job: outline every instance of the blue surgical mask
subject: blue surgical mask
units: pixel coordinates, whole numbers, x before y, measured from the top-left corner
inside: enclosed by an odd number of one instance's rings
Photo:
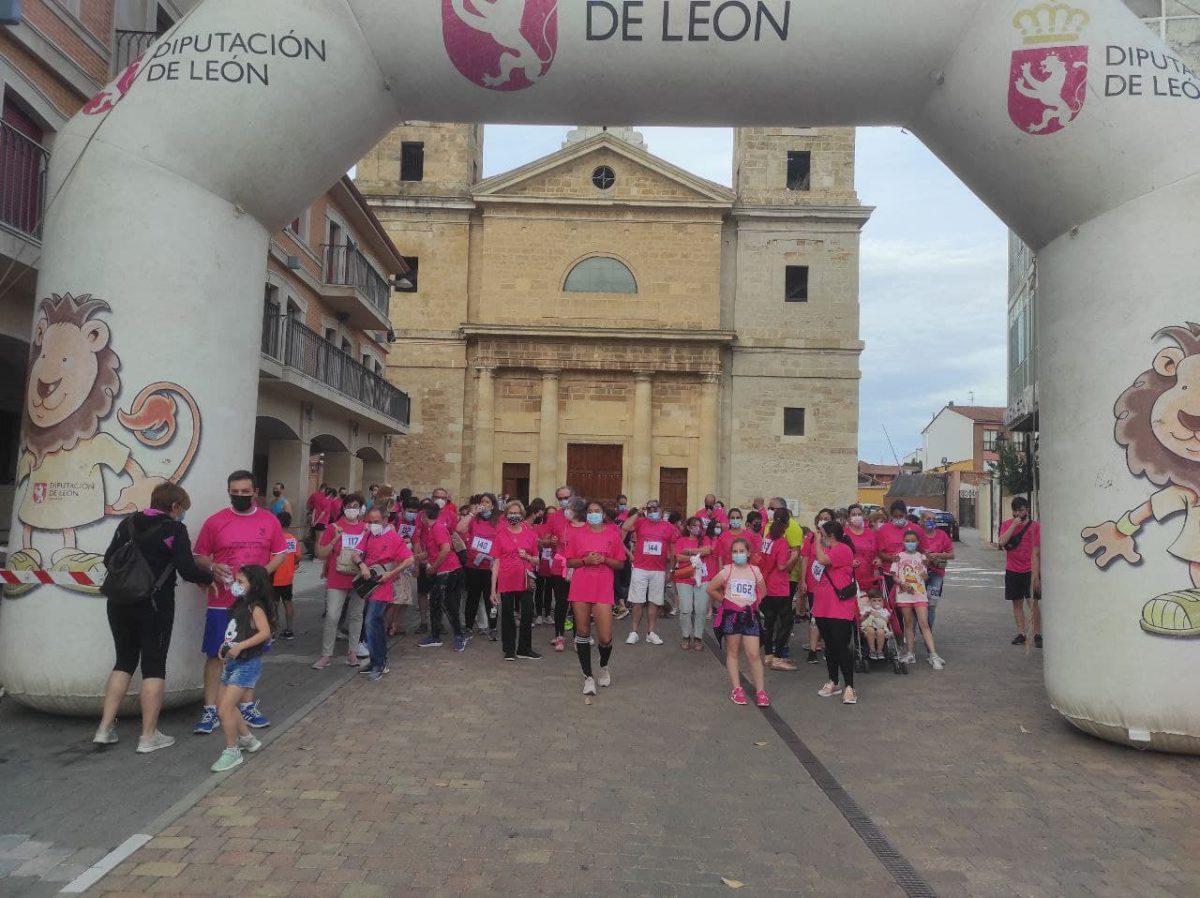
[[[743,519],[739,518],[730,518],[730,525],[731,529],[736,530],[741,529],[744,525]]]
[[[924,528],[928,531],[933,531],[936,527],[936,522],[933,520],[927,520],[923,522]]]
[[[908,542],[906,541],[904,545],[907,552],[911,553],[915,553],[918,549],[918,543],[914,542]]]
[[[906,518],[901,517],[901,518],[892,518],[892,524],[897,527],[902,527],[906,526],[908,522]]]
[[[602,524],[604,519],[603,513],[597,512],[592,512],[587,514],[587,520],[588,524],[594,526]]]
[[[486,520],[490,519],[492,515],[492,511],[489,509],[485,509],[480,511],[479,515],[482,519]]]
[[[744,565],[748,563],[749,557],[746,552],[737,552],[732,554],[733,563],[737,565]]]
[[[404,515],[406,522],[411,523],[415,522],[417,518],[417,512],[411,511],[406,511]]]
[[[661,520],[661,512],[655,512],[649,512],[647,516],[648,516],[649,520],[656,522]]]
[[[619,504],[617,509],[621,512],[624,512],[628,510],[628,505],[626,504]]]
[[[247,589],[240,581],[234,581],[230,586],[230,593],[235,598],[241,598],[246,595]]]

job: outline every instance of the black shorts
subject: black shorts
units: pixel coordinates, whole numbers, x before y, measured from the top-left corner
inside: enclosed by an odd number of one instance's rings
[[[278,585],[274,587],[274,589],[278,599],[285,602],[293,602],[293,584],[288,584],[286,585]]]
[[[113,670],[133,675],[140,665],[143,678],[165,679],[167,655],[172,633],[175,608],[174,598],[159,597],[154,604],[148,602],[123,606],[107,602],[107,615],[113,640],[116,658]]]
[[[1009,601],[1023,601],[1032,596],[1032,572],[1023,572],[1005,571],[1005,598]]]
[[[428,595],[431,591],[434,584],[434,577],[429,574],[427,566],[421,566],[417,579],[417,587],[419,595]]]

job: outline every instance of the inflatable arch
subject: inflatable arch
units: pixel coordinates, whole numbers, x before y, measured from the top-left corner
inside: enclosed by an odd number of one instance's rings
[[[1200,79],[1117,0],[854,0],[423,0],[206,0],[71,122],[55,143],[39,290],[34,363],[27,408],[64,376],[73,414],[48,429],[26,422],[21,492],[11,531],[37,545],[54,582],[14,593],[0,607],[0,679],[17,701],[67,714],[94,711],[112,658],[102,602],[70,582],[106,544],[119,512],[143,504],[155,477],[180,477],[196,499],[195,522],[221,504],[225,474],[248,460],[256,393],[262,270],[270,236],[401,120],[702,125],[903,125],[915,133],[1039,254],[1046,683],[1054,707],[1081,729],[1114,741],[1163,750],[1200,752],[1200,325],[1200,164]],[[200,597],[178,616],[169,694],[178,702],[197,695]],[[63,369],[51,356],[59,349],[77,365]]]

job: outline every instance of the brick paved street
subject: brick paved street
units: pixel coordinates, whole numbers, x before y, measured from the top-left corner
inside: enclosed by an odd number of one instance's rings
[[[722,877],[746,884],[739,894],[903,895],[902,891],[760,711],[730,705],[722,668],[710,653],[680,653],[672,620],[660,628],[667,645],[615,648],[613,687],[585,705],[574,655],[550,656],[540,663],[503,664],[496,646],[478,641],[463,655],[400,644],[383,683],[350,682],[197,803],[92,890],[94,894],[397,895],[697,895],[730,893]],[[1041,654],[1011,647],[1011,615],[1000,597],[999,554],[962,547],[939,616],[939,650],[950,663],[940,675],[922,663],[906,678],[881,669],[860,680],[860,704],[852,708],[816,697],[824,667],[769,676],[775,709],[924,880],[939,896],[1196,896],[1200,889],[1200,763],[1192,759],[1135,753],[1079,735],[1049,708],[1041,686]],[[175,773],[189,785],[203,781],[209,753]]]

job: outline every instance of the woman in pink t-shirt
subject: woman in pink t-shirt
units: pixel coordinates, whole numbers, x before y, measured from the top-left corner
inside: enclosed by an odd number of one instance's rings
[[[765,579],[767,594],[762,603],[763,630],[762,645],[765,666],[772,670],[793,671],[797,668],[789,659],[776,657],[777,650],[786,648],[794,623],[790,583],[790,571],[799,554],[799,548],[793,549],[785,536],[792,519],[790,512],[785,506],[773,510],[772,521],[762,541],[760,552],[762,559],[761,569]]]
[[[492,566],[495,555],[494,543],[500,526],[499,515],[499,503],[492,493],[484,493],[479,496],[478,502],[457,522],[456,531],[466,545],[466,563],[464,570],[466,599],[464,620],[469,632],[476,623],[481,602],[491,594]],[[492,643],[496,641],[495,625],[496,609],[489,604],[487,609],[488,625],[488,636]]]
[[[575,644],[584,678],[583,694],[595,696],[597,683],[605,688],[612,683],[608,666],[612,650],[612,624],[615,599],[615,572],[624,566],[626,557],[620,531],[606,524],[605,507],[599,502],[593,501],[586,504],[585,526],[568,528],[565,539],[566,545],[565,555],[570,576],[570,600],[572,605],[575,628]],[[600,660],[599,676],[593,679],[591,659],[591,635],[594,620]]]
[[[811,572],[814,580],[813,614],[824,642],[829,679],[819,691],[819,696],[828,697],[843,692],[839,684],[839,673],[845,684],[843,704],[856,704],[857,699],[854,687],[854,660],[851,641],[858,617],[857,586],[854,576],[855,547],[839,523],[832,521],[824,524],[814,544],[814,560]],[[854,590],[847,598],[840,597],[837,592]]]
[[[680,647],[684,652],[693,648],[700,652],[703,648],[703,631],[708,615],[709,603],[705,585],[711,580],[716,569],[715,540],[706,534],[706,521],[694,516],[687,520],[684,535],[675,541],[674,553],[675,563],[673,578],[679,603],[678,612],[682,637]],[[690,573],[680,573],[690,568]]]
[[[316,557],[325,562],[326,596],[326,614],[324,622],[321,653],[312,666],[319,671],[331,665],[342,608],[349,601],[346,624],[351,641],[345,664],[356,667],[360,664],[357,648],[367,648],[359,645],[364,613],[364,601],[352,592],[352,585],[358,573],[358,561],[353,555],[368,528],[362,520],[363,498],[356,493],[345,497],[341,517],[328,525],[316,549]]]
[[[848,507],[848,519],[845,529],[845,534],[854,545],[855,553],[854,575],[862,591],[866,592],[879,583],[879,549],[876,531],[868,526],[861,505],[855,504]]]
[[[725,642],[725,660],[732,687],[730,699],[736,704],[743,705],[749,704],[740,682],[739,649],[744,649],[756,692],[756,705],[766,708],[770,703],[765,687],[763,665],[760,654],[761,620],[758,609],[766,593],[766,584],[760,569],[750,564],[751,544],[745,537],[737,537],[730,545],[731,562],[719,570],[706,588],[709,598],[718,609],[714,626],[717,637]]]
[[[387,671],[388,646],[385,625],[386,612],[390,609],[394,595],[394,580],[414,564],[413,555],[406,541],[386,522],[384,509],[378,505],[365,512],[367,533],[359,543],[356,554],[359,559],[359,575],[364,579],[377,579],[378,584],[367,600],[366,632],[370,663],[365,667],[371,681],[379,681]]]
[[[500,623],[502,646],[505,660],[540,660],[542,656],[532,649],[532,631],[534,611],[533,599],[534,573],[539,561],[539,537],[534,527],[527,523],[524,505],[519,500],[510,500],[505,507],[505,524],[496,534],[490,594],[492,606],[500,608]],[[519,638],[514,618],[518,606],[520,619]]]

